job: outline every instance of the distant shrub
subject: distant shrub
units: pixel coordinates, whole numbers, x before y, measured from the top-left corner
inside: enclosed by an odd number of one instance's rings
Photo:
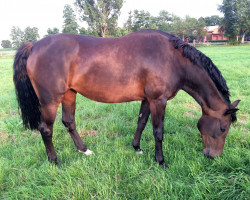
[[[11,42],[8,40],[2,40],[1,42],[1,46],[4,48],[12,48]]]
[[[208,40],[205,42],[210,42],[214,43],[219,42],[228,42],[228,40]]]

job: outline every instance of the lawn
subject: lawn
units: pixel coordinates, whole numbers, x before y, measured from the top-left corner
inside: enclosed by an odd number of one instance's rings
[[[43,142],[38,131],[30,131],[23,128],[20,116],[19,118],[12,78],[13,55],[2,53],[0,57],[0,157],[0,199],[150,199],[249,199],[250,193],[249,177],[250,173],[250,136],[249,132],[250,126],[249,116],[250,94],[250,46],[240,46],[201,47],[199,49],[212,59],[221,71],[226,80],[231,93],[231,101],[241,99],[238,113],[238,121],[230,127],[230,131],[227,137],[223,154],[214,160],[210,160],[202,154],[203,144],[201,137],[196,125],[201,114],[201,110],[198,104],[188,95],[181,90],[173,100],[168,102],[165,119],[163,151],[169,168],[165,170],[154,161],[154,141],[151,122],[147,124],[142,137],[141,147],[144,151],[143,155],[136,155],[131,144],[136,128],[138,113],[139,115],[140,102],[134,102],[119,104],[104,104],[95,102],[78,95],[77,100],[76,121],[78,131],[88,148],[93,151],[94,155],[87,157],[83,154],[79,153],[61,121],[61,108],[59,108],[57,118],[55,123],[53,140],[60,164],[56,166],[48,162]]]

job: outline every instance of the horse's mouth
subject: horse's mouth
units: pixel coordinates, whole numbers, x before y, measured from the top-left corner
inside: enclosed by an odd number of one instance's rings
[[[203,153],[207,158],[214,159],[215,156],[211,155],[210,154],[210,149],[208,148],[206,149],[205,150],[204,148]]]

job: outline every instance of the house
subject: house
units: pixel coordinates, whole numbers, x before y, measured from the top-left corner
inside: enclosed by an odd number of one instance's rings
[[[220,31],[220,26],[218,25],[214,26],[209,26],[204,28],[207,30],[207,35],[203,38],[203,42],[205,42],[209,40],[209,41],[224,40],[228,40],[228,38],[224,36],[224,32]]]

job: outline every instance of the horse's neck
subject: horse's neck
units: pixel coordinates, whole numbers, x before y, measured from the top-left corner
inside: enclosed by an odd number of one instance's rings
[[[220,94],[215,85],[211,79],[205,71],[201,68],[192,64],[185,66],[184,85],[182,89],[192,96],[201,106],[203,111],[204,112],[208,114],[213,112],[214,113],[218,112],[220,113],[224,111],[222,110],[226,110],[227,106],[224,99],[223,98]]]

